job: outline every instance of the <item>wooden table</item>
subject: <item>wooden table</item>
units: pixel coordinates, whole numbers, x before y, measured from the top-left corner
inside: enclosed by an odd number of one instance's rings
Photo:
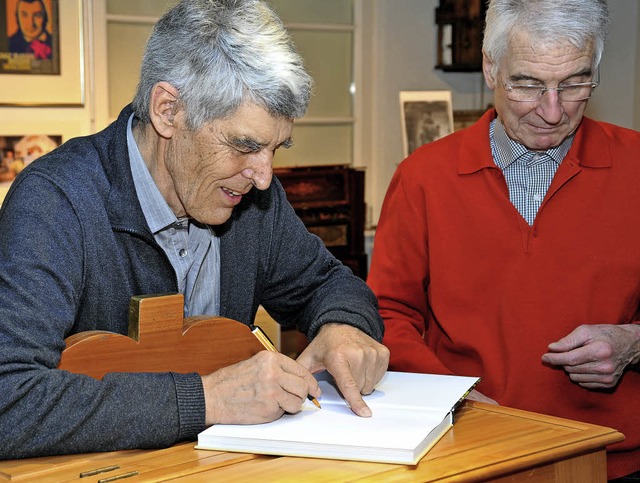
[[[187,482],[336,482],[355,481],[388,482],[426,482],[478,481],[593,482],[606,482],[606,463],[605,446],[623,440],[623,435],[613,429],[502,407],[467,401],[458,411],[455,425],[416,466],[410,466],[305,458],[281,457],[199,450],[194,450],[194,443],[184,443],[162,450],[140,450],[28,459],[0,462],[0,481],[36,481],[40,483],[78,481],[85,483],[106,482],[172,481]],[[81,473],[110,466],[119,467],[93,476],[80,477]],[[111,478],[136,472],[136,476],[118,479]]]

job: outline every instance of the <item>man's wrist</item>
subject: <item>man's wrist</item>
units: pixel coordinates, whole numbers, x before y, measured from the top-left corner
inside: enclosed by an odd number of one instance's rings
[[[633,345],[632,343],[633,351],[632,358],[628,366],[631,369],[635,371],[640,371],[640,321],[635,321],[627,325],[628,330],[630,334],[633,338]]]

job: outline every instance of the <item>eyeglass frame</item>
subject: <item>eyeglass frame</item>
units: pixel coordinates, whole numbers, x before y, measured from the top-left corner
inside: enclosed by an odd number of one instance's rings
[[[547,91],[555,90],[558,94],[559,100],[563,102],[579,102],[587,100],[591,98],[594,89],[600,85],[600,72],[599,68],[596,72],[596,79],[588,82],[566,84],[564,85],[560,84],[556,87],[549,87],[530,84],[514,84],[502,81],[504,87],[507,94],[507,98],[515,102],[536,102],[540,100]],[[566,100],[561,98],[561,92],[567,88],[573,87],[577,87],[580,86],[590,86],[591,90],[589,96],[581,99]],[[541,91],[539,95],[536,99],[527,100],[519,99],[513,99],[509,96],[509,92],[512,92],[514,87],[522,87],[530,89],[534,93],[534,88]]]

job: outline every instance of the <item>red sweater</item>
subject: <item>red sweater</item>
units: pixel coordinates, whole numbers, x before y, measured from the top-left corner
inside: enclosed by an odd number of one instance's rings
[[[531,228],[509,200],[508,188],[500,169],[492,161],[488,126],[496,114],[491,109],[472,127],[419,148],[397,168],[386,197],[377,229],[368,283],[377,295],[386,328],[384,342],[391,351],[390,370],[482,376],[479,391],[504,405],[616,428],[625,434],[627,440],[609,448],[609,478],[640,470],[640,373],[628,369],[613,392],[587,390],[573,383],[561,369],[547,367],[540,361],[549,343],[562,338],[581,324],[626,324],[639,320],[640,288],[640,133],[584,118],[568,154],[560,166]]]

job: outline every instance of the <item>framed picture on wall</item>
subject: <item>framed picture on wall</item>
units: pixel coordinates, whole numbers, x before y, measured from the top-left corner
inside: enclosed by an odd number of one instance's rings
[[[486,111],[481,109],[479,110],[453,110],[454,126],[454,130],[457,131],[465,128],[470,126],[480,119],[485,112]],[[490,106],[487,106],[487,110]]]
[[[6,184],[10,184],[19,173],[23,169],[37,158],[51,151],[57,147],[62,143],[62,135],[29,134],[24,135],[10,136],[4,136],[0,135],[0,183]]]
[[[0,116],[0,203],[3,200],[13,181],[19,172],[35,160],[70,139],[79,135],[87,134],[82,128],[82,123],[76,119],[70,120],[60,119],[53,109],[51,113],[46,110],[37,110],[41,113],[38,117],[33,115],[33,111],[28,109],[19,110],[12,119],[7,119],[7,116]]]
[[[80,106],[84,104],[84,69],[82,0],[0,0],[0,88],[0,106]]]
[[[451,95],[451,91],[401,91],[400,95],[401,115],[403,138],[403,156],[406,157],[421,145],[437,140],[453,132],[454,125]]]
[[[0,74],[60,75],[60,35],[58,21],[59,13],[57,0],[0,0],[0,62]]]

